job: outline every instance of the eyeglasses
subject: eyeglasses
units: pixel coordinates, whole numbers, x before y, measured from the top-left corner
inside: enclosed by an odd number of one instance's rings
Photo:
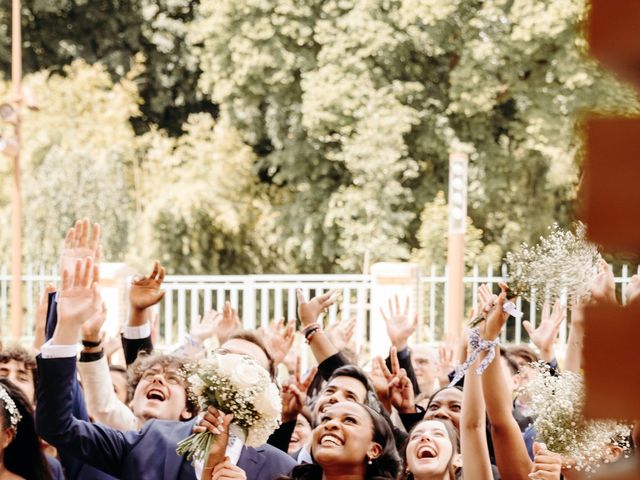
[[[142,375],[141,379],[150,382],[154,380],[157,375],[162,375],[167,383],[171,385],[184,385],[184,380],[182,376],[177,372],[172,371],[148,370]]]

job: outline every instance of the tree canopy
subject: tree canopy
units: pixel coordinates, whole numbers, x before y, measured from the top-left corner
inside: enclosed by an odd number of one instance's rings
[[[580,172],[580,118],[586,111],[639,113],[638,94],[601,69],[587,54],[582,28],[588,9],[586,0],[143,0],[131,2],[33,0],[25,3],[26,68],[41,87],[47,107],[24,121],[34,123],[25,142],[25,203],[36,213],[25,222],[28,259],[41,260],[43,238],[52,238],[50,216],[65,222],[76,210],[49,200],[73,185],[98,192],[109,207],[96,212],[113,232],[110,248],[114,259],[162,258],[176,271],[193,273],[304,272],[360,271],[364,261],[415,259],[425,265],[444,262],[442,242],[446,237],[446,206],[442,192],[447,188],[449,151],[458,150],[469,153],[469,261],[496,262],[519,242],[535,239],[551,223],[567,224],[573,219]],[[8,73],[8,30],[0,30],[0,66]],[[3,188],[3,220],[8,223],[8,199]],[[7,25],[7,5],[0,7],[1,24]]]

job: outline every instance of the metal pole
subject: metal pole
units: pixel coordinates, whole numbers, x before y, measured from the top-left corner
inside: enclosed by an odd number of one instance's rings
[[[458,339],[462,331],[464,312],[464,239],[466,230],[467,198],[467,172],[468,156],[463,153],[456,152],[450,154],[449,191],[448,203],[449,207],[448,250],[447,267],[447,280],[445,314],[445,340],[452,341]]]
[[[12,204],[11,233],[11,334],[14,339],[19,339],[22,335],[22,319],[23,313],[21,276],[22,272],[22,251],[20,165],[20,108],[22,96],[21,80],[22,76],[21,4],[19,0],[12,0],[12,84],[13,102],[17,117],[15,125],[15,136],[18,146],[18,150],[13,158],[13,176],[11,200]]]

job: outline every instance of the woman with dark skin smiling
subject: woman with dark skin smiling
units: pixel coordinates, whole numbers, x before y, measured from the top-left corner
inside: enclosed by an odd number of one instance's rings
[[[397,478],[400,471],[400,461],[392,431],[385,419],[369,407],[353,402],[340,402],[327,407],[319,417],[317,426],[312,433],[312,454],[316,463],[296,466],[290,476],[281,480],[292,480],[392,480]]]
[[[433,394],[426,409],[425,419],[431,419],[449,420],[458,432],[459,431],[462,408],[463,393],[461,389],[457,387],[444,387]]]

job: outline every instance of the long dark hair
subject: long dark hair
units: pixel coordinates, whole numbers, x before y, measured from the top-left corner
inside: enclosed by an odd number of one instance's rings
[[[366,463],[365,479],[370,480],[396,480],[401,470],[401,460],[398,452],[396,448],[394,435],[391,428],[385,418],[369,406],[360,404],[367,412],[371,418],[373,426],[372,438],[373,442],[378,443],[382,448],[382,452],[376,459],[372,459],[370,464]],[[292,471],[290,476],[280,477],[280,480],[321,480],[323,476],[323,471],[321,466],[316,464],[297,465]]]
[[[4,465],[10,471],[28,480],[51,480],[48,464],[41,447],[40,441],[36,433],[32,406],[20,389],[7,379],[0,379],[0,388],[4,388],[14,402],[22,418],[17,425],[17,430],[12,441],[4,451]],[[3,430],[11,427],[9,414],[4,401],[0,400],[0,415]]]
[[[460,471],[453,464],[453,460],[456,454],[460,454],[460,443],[459,436],[453,424],[449,420],[437,419],[424,419],[414,425],[410,431],[405,444],[400,452],[405,468],[408,468],[407,455],[407,447],[413,432],[418,426],[427,421],[437,421],[445,425],[445,427],[452,445],[452,455],[448,462],[447,469],[450,479],[454,479],[458,478]],[[407,470],[405,470],[403,480],[414,480],[413,474]]]

